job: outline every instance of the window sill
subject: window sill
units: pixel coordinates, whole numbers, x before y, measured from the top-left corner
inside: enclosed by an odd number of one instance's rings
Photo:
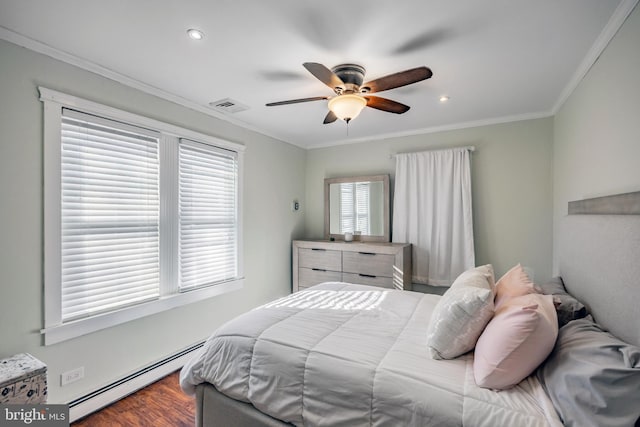
[[[149,302],[120,310],[45,328],[40,331],[44,336],[44,346],[54,344],[137,319],[154,314],[226,293],[242,289],[244,282],[244,278],[233,281],[208,287],[197,289],[187,292],[168,296]]]

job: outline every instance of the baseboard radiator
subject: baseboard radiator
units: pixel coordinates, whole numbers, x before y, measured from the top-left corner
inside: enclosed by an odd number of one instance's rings
[[[93,392],[74,400],[69,403],[70,415],[69,413],[70,421],[73,422],[90,414],[108,405],[129,395],[179,369],[192,357],[193,353],[204,345],[203,341],[150,365]]]

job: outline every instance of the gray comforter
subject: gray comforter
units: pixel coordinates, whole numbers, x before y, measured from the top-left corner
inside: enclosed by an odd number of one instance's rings
[[[315,426],[398,426],[460,425],[473,426],[516,425],[521,426],[557,425],[558,419],[548,398],[535,378],[529,378],[515,388],[498,393],[478,388],[472,380],[472,353],[453,360],[432,360],[426,350],[426,328],[439,296],[341,283],[326,283],[270,303],[247,313],[220,327],[207,342],[201,352],[184,367],[181,376],[181,385],[187,393],[194,394],[197,383],[208,382],[230,397],[253,404],[257,409],[278,419],[298,425]]]

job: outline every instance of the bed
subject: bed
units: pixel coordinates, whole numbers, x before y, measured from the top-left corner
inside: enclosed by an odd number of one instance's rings
[[[200,351],[181,371],[181,385],[187,393],[197,395],[197,426],[284,426],[288,425],[333,426],[484,426],[639,425],[640,403],[640,311],[635,304],[640,298],[640,215],[567,215],[560,228],[559,278],[540,292],[552,294],[555,305],[569,309],[569,318],[557,318],[555,347],[540,367],[513,386],[499,391],[478,386],[474,374],[474,351],[444,360],[435,359],[422,345],[445,296],[376,288],[339,282],[328,282],[264,305],[237,318],[219,328]]]

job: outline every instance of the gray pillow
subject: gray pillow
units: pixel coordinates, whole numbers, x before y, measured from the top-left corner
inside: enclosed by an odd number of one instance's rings
[[[537,371],[537,375],[566,426],[595,427],[601,426],[616,427],[633,427],[640,416],[640,348],[627,344],[606,331],[589,317],[570,322],[560,330],[555,348],[545,362]]]
[[[589,314],[585,306],[574,297],[567,292],[561,277],[554,277],[544,284],[539,286],[543,294],[549,295],[553,295],[556,307],[556,311],[558,315],[558,326],[561,328],[569,322],[578,319],[583,318]]]

